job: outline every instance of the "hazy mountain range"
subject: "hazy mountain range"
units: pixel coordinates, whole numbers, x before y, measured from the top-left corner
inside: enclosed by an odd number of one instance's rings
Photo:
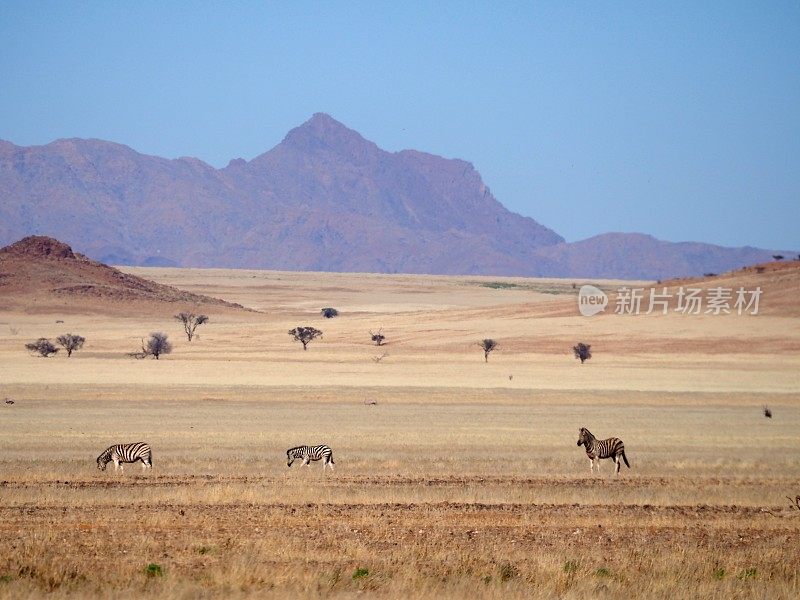
[[[140,154],[125,145],[93,139],[64,139],[42,146],[21,147],[0,140],[0,247],[32,233],[60,238],[91,258],[110,264],[257,268],[291,270],[592,277],[661,278],[719,272],[767,260],[775,251],[752,248],[727,248],[699,243],[669,243],[641,234],[608,233],[572,244],[531,218],[512,213],[495,199],[471,163],[410,150],[388,153],[323,113],[290,131],[279,145],[248,162],[237,158],[220,170],[194,158],[168,159]]]

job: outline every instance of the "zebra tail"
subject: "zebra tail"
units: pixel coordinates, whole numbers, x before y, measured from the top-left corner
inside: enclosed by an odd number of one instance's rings
[[[622,455],[622,457],[625,463],[628,468],[631,468],[623,448]]]

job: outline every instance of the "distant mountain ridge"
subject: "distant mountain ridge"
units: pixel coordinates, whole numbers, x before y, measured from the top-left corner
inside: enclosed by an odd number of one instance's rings
[[[237,158],[220,170],[194,158],[167,159],[140,154],[124,145],[92,139],[64,139],[43,146],[21,147],[0,140],[0,246],[30,234],[44,234],[68,241],[87,255],[106,263],[160,266],[230,267],[299,270],[549,276],[660,278],[726,270],[770,259],[771,251],[748,248],[729,249],[703,244],[672,244],[637,234],[610,234],[571,244],[533,219],[510,212],[498,202],[470,163],[409,150],[388,153],[322,112],[290,132],[279,145],[248,162]]]

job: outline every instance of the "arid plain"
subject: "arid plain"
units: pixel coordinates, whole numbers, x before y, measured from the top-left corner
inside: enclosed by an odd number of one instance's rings
[[[0,443],[0,598],[55,596],[134,598],[263,597],[351,597],[361,592],[383,597],[623,598],[638,597],[794,598],[800,595],[800,510],[789,503],[800,491],[800,328],[796,306],[797,277],[774,285],[761,299],[761,315],[578,315],[574,281],[508,278],[336,274],[180,269],[124,269],[148,279],[241,304],[258,312],[219,309],[189,344],[172,315],[185,306],[153,303],[147,310],[88,297],[63,299],[63,305],[0,311],[0,402]],[[631,465],[614,478],[609,460],[593,475],[576,440],[581,425],[600,437],[621,436]],[[153,446],[153,471],[129,464],[123,474],[97,471],[94,458],[111,443],[145,440]],[[68,332],[83,335],[87,345],[71,357],[34,358],[24,349],[25,342]],[[336,471],[285,466],[287,447],[324,442],[333,448]],[[175,350],[158,361],[128,357],[152,331],[168,332]],[[324,333],[304,351],[286,332],[297,325],[314,325]],[[593,358],[582,365],[571,355],[574,343],[591,343]],[[485,363],[479,339],[497,339],[498,347]],[[372,345],[369,331],[384,333],[386,345]],[[340,316],[325,320],[319,309],[337,307]],[[600,282],[610,292],[622,283]]]

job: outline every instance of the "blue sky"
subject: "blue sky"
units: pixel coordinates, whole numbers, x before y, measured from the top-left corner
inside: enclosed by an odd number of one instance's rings
[[[389,151],[411,148],[472,161],[496,197],[510,209],[538,220],[572,241],[609,231],[640,231],[668,240],[800,249],[800,3],[794,2],[218,2],[6,2],[0,4],[0,137],[20,145],[43,144],[62,137],[93,137],[124,143],[141,152],[169,157],[194,156],[220,167],[236,156],[250,159],[277,144],[289,130],[317,112],[326,112]]]

